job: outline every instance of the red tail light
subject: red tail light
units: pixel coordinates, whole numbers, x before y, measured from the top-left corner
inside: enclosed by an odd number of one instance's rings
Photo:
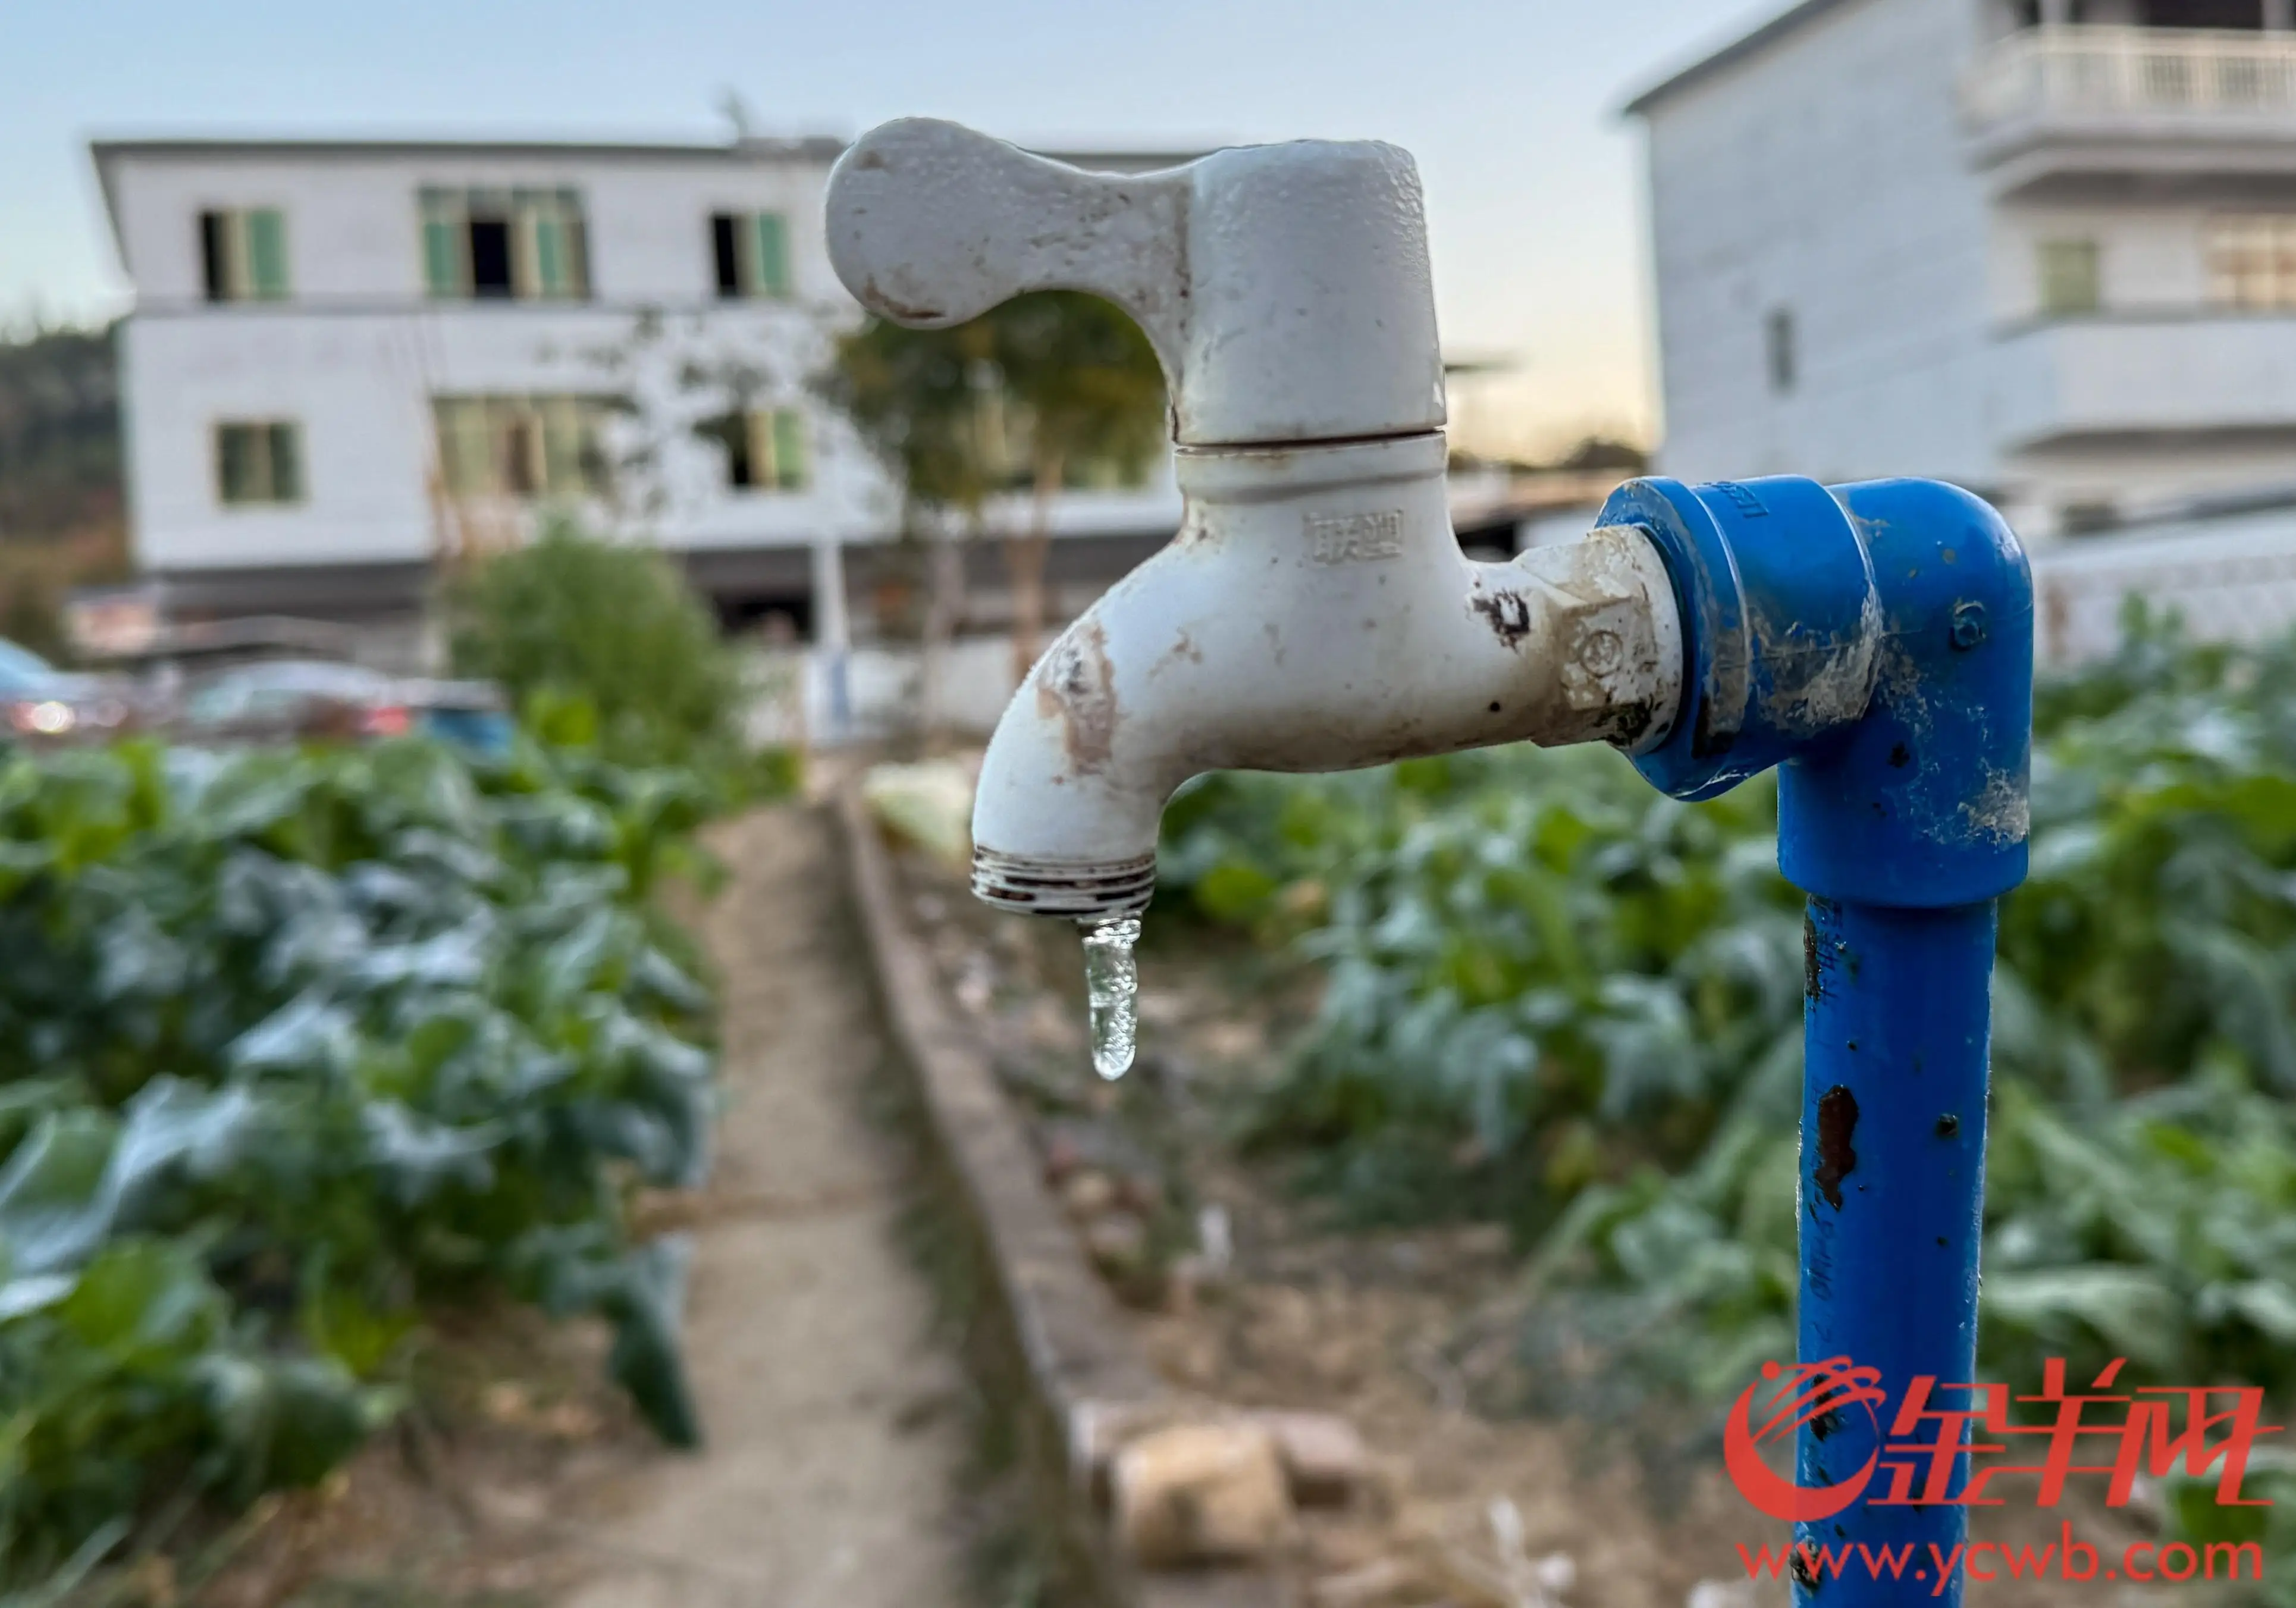
[[[410,711],[405,706],[385,705],[368,709],[363,717],[360,729],[365,734],[380,737],[405,736],[412,728]]]

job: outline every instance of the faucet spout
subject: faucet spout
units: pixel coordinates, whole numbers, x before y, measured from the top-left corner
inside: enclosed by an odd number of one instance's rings
[[[1140,910],[1153,894],[1157,833],[1164,804],[1183,782],[1210,769],[1325,772],[1526,739],[1546,746],[1599,740],[1639,754],[1669,734],[1684,684],[1684,639],[1673,586],[1660,550],[1636,528],[1600,529],[1577,545],[1532,549],[1505,563],[1476,563],[1461,553],[1447,514],[1444,437],[1431,431],[1357,442],[1262,447],[1181,448],[1177,463],[1187,512],[1177,537],[1072,624],[1026,678],[996,730],[984,761],[973,819],[975,893],[999,906],[1086,921]]]

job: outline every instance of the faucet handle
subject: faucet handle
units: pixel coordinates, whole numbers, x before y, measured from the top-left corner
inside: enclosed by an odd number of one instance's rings
[[[865,306],[903,324],[938,328],[964,322],[1024,291],[1062,288],[1104,296],[1138,320],[1160,356],[1172,395],[1177,439],[1189,446],[1281,444],[1431,431],[1444,423],[1442,379],[1419,181],[1409,154],[1385,144],[1311,142],[1223,150],[1180,167],[1137,175],[1086,171],[937,119],[903,119],[875,128],[844,152],[831,175],[827,201],[827,247],[839,276]]]

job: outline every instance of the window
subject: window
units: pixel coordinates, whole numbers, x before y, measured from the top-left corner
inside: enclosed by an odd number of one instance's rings
[[[2038,28],[2052,20],[2049,14],[2051,8],[2044,4],[2044,0],[2010,0],[2009,12],[2013,27],[2022,29]],[[2062,4],[2054,21],[2079,25],[2095,21],[2086,0],[2062,0]]]
[[[710,220],[712,249],[718,296],[728,299],[756,297],[784,299],[791,294],[785,219],[778,213],[720,213],[714,214]]]
[[[2059,316],[2095,313],[2101,308],[2101,261],[2099,243],[2092,239],[2059,239],[2040,241],[2036,248],[2039,309],[2044,316]]]
[[[2296,308],[2296,214],[2224,215],[2209,220],[2203,245],[2211,302],[2220,308],[2277,311]]]
[[[1766,362],[1770,390],[1776,394],[1789,393],[1794,389],[1798,375],[1798,358],[1794,318],[1790,309],[1777,308],[1768,313],[1765,324]]]
[[[701,434],[718,443],[726,453],[727,484],[734,488],[788,492],[803,491],[810,483],[808,439],[805,415],[794,407],[729,414],[706,422],[699,427]]]
[[[447,396],[434,400],[444,488],[452,496],[566,498],[603,495],[609,479],[602,439],[603,421],[616,405],[604,397],[560,396]]]
[[[283,422],[227,422],[214,428],[218,499],[226,505],[288,505],[301,500],[303,490],[299,430],[293,423]]]
[[[423,263],[428,294],[439,299],[579,299],[589,295],[586,222],[580,195],[571,189],[425,189],[421,193]]]
[[[287,250],[283,211],[271,208],[203,210],[200,215],[200,238],[206,298],[212,302],[284,299],[289,292]]]
[[[2263,0],[2145,0],[2142,8],[2144,26],[2157,29],[2213,29],[2254,30],[2265,26]]]

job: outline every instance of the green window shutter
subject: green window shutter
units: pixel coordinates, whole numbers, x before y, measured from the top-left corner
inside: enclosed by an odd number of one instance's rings
[[[521,300],[532,299],[543,295],[537,242],[541,217],[530,192],[514,191],[506,212],[509,236],[508,244],[512,299]]]
[[[587,267],[586,231],[585,222],[578,211],[561,215],[560,237],[564,263],[565,295],[574,299],[586,299],[590,293]]]
[[[430,297],[443,299],[459,296],[463,291],[458,233],[445,220],[429,219],[423,224],[423,244],[426,288]]]
[[[298,427],[288,422],[258,423],[237,423],[218,424],[215,429],[217,488],[220,501],[231,506],[299,501],[303,494]]]
[[[540,398],[537,407],[541,416],[544,467],[541,480],[544,494],[553,496],[579,496],[586,489],[583,442],[586,423],[583,406],[578,399],[565,397]]]
[[[425,188],[421,193],[422,242],[425,281],[428,292],[432,298],[451,299],[467,293],[463,258],[464,217],[455,197],[447,191]]]
[[[756,287],[761,294],[776,298],[788,297],[791,288],[784,217],[775,213],[759,213],[755,217],[754,269]]]
[[[218,495],[224,505],[236,505],[251,501],[253,443],[251,431],[244,425],[223,424],[215,428]]]
[[[2101,267],[2099,245],[2093,238],[2044,241],[2038,246],[2039,300],[2042,312],[2050,315],[2074,315],[2096,312],[2101,307]]]
[[[562,188],[554,193],[558,248],[561,258],[561,293],[570,298],[583,299],[589,295],[586,223],[580,191]]]
[[[513,275],[519,295],[554,299],[577,299],[587,295],[586,248],[578,193],[570,190],[515,192],[513,217]]]
[[[289,292],[289,266],[283,215],[278,209],[255,209],[245,213],[247,279],[250,294],[257,299],[275,299],[285,298]]]
[[[538,211],[532,220],[537,293],[543,298],[558,299],[567,295],[567,276],[562,227],[557,217]]]
[[[770,413],[751,411],[733,415],[733,426],[742,432],[746,448],[749,471],[748,488],[758,490],[770,489],[775,482],[775,447]]]
[[[221,282],[225,290],[221,299],[236,302],[249,298],[249,283],[245,215],[236,210],[228,210],[218,214],[221,225],[219,234]]]
[[[435,401],[434,414],[439,439],[441,480],[449,496],[481,495],[491,488],[491,464],[483,403],[476,398],[447,398]]]
[[[808,482],[808,445],[804,415],[798,409],[775,409],[771,417],[773,483],[780,489],[790,491],[803,490]]]
[[[268,500],[282,503],[299,502],[304,496],[298,428],[291,423],[277,423],[266,427],[269,476]]]

